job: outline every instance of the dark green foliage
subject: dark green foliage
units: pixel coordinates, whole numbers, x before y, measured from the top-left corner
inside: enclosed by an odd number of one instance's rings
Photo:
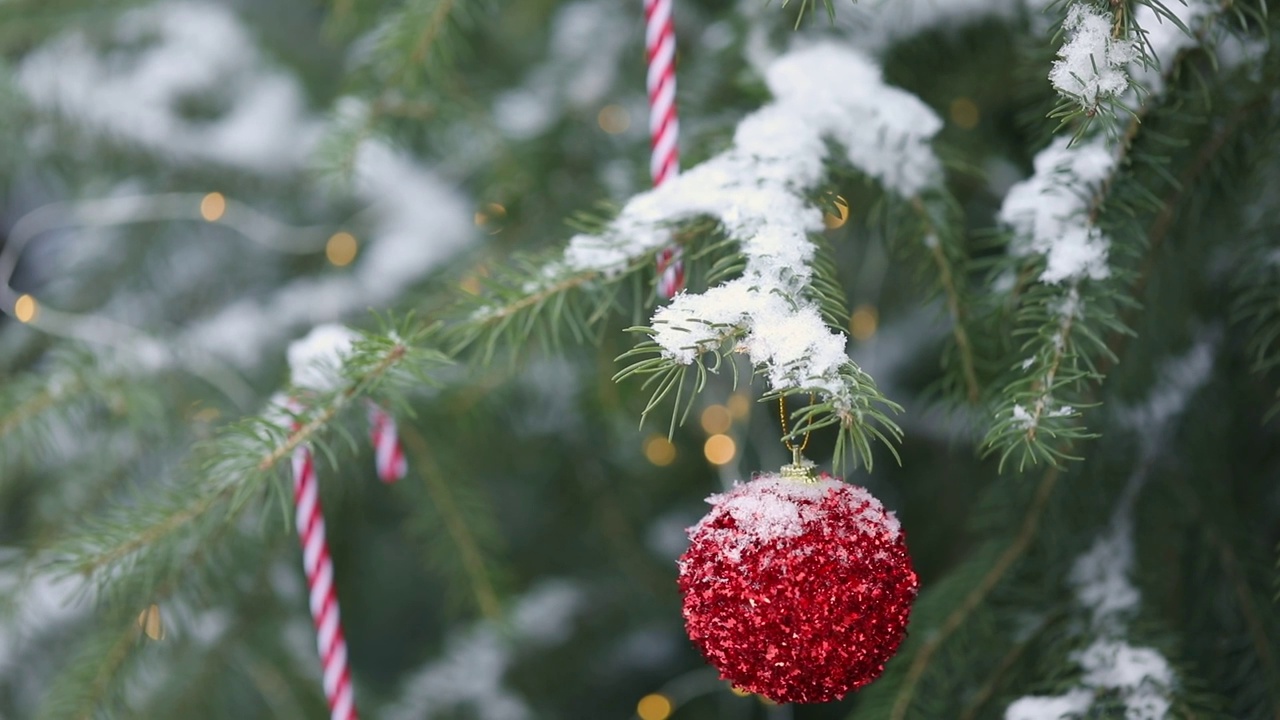
[[[1280,20],[1262,0],[1224,2],[1180,55],[1160,58],[1165,91],[1090,111],[1054,97],[1045,78],[1069,1],[953,21],[876,42],[887,81],[916,94],[948,122],[933,144],[946,178],[916,197],[895,197],[855,168],[833,160],[820,187],[799,189],[838,222],[814,237],[813,279],[801,292],[833,330],[846,331],[854,306],[876,319],[840,371],[853,407],[840,407],[803,386],[762,392],[730,326],[688,366],[672,361],[649,338],[657,285],[648,252],[610,273],[572,270],[559,261],[568,235],[607,232],[621,202],[648,186],[640,3],[468,0],[281,0],[238,4],[273,63],[302,78],[311,112],[328,120],[303,173],[274,175],[169,159],[27,102],[16,73],[28,52],[72,29],[113,48],[112,20],[141,2],[9,0],[0,10],[0,195],[20,216],[33,196],[76,199],[118,195],[125,181],[194,198],[215,187],[242,206],[302,229],[288,251],[230,244],[180,288],[168,276],[236,228],[189,219],[85,228],[69,203],[55,231],[32,238],[30,264],[12,285],[88,317],[141,318],[137,340],[177,341],[188,324],[291,282],[340,273],[318,253],[334,230],[373,231],[347,196],[362,144],[374,138],[412,154],[472,198],[478,242],[373,315],[349,318],[364,329],[333,391],[305,394],[287,383],[281,338],[245,373],[191,352],[146,367],[112,351],[6,322],[0,328],[0,709],[3,717],[294,718],[325,716],[292,521],[288,458],[300,443],[315,449],[359,703],[366,717],[392,716],[416,672],[473,652],[447,689],[480,684],[487,698],[514,696],[541,718],[630,717],[641,695],[662,691],[677,701],[673,720],[998,719],[1016,699],[1082,687],[1081,651],[1104,639],[1159,651],[1177,678],[1168,692],[1172,718],[1280,719],[1280,436],[1280,124]],[[683,639],[673,557],[708,493],[792,459],[780,442],[812,436],[807,455],[876,493],[901,516],[923,584],[905,645],[876,683],[830,706],[777,708],[733,695]],[[740,117],[768,100],[758,72],[766,48],[853,32],[834,0],[803,0],[748,6],[676,0],[684,167],[724,150]],[[1104,140],[1119,160],[1105,181],[1080,190],[1091,222],[1110,238],[1106,277],[1043,283],[1044,256],[1012,254],[1000,200],[1054,136]],[[1137,604],[1112,624],[1097,624],[1071,578],[1079,558],[1119,527],[1130,533]],[[693,293],[742,275],[747,257],[712,220],[697,218],[671,226]],[[546,581],[569,583],[580,600],[563,637],[541,644],[522,638],[514,608]],[[410,471],[395,487],[376,482],[363,412],[366,398],[395,411]],[[591,10],[632,30],[589,37],[584,55],[565,54],[550,29]],[[500,100],[532,86],[550,114],[521,135],[504,126]],[[174,109],[185,118],[217,118],[232,95],[193,93]],[[1142,4],[1172,18],[1176,0],[1082,1],[1121,14],[1125,33]],[[93,266],[55,264],[74,243],[116,242]],[[732,436],[735,463],[714,468],[701,453],[710,432]],[[1093,696],[1087,718],[1125,718],[1123,692]],[[477,702],[447,707],[427,717],[487,718]],[[702,426],[703,410],[733,405],[729,429]],[[1196,361],[1204,370],[1177,403],[1168,392]],[[622,109],[631,129],[607,133],[598,112]],[[166,637],[150,639],[138,619],[155,605]],[[602,73],[598,95],[580,91],[578,69]],[[307,398],[301,410],[281,411],[274,393]]]

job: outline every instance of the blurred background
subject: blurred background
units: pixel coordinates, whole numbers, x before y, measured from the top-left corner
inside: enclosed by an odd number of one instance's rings
[[[294,0],[192,1],[8,0],[0,9],[0,281],[0,424],[0,717],[323,718],[325,709],[297,544],[280,512],[254,514],[225,546],[209,549],[212,570],[183,599],[140,608],[143,637],[125,667],[102,636],[101,598],[45,560],[103,513],[180,478],[190,447],[230,421],[259,411],[288,380],[285,347],[323,321],[376,330],[379,312],[440,320],[514,255],[556,248],[574,232],[566,219],[615,206],[650,185],[642,10],[640,0]],[[710,493],[786,462],[774,405],[757,403],[761,389],[718,376],[668,441],[664,419],[640,426],[646,391],[610,380],[634,338],[621,331],[648,312],[615,317],[596,343],[505,349],[493,363],[467,355],[398,406],[410,476],[390,487],[376,481],[363,416],[343,421],[351,441],[320,461],[319,472],[358,701],[368,718],[585,718],[814,720],[847,717],[860,701],[787,708],[732,691],[685,639],[674,565]],[[682,163],[687,167],[728,146],[737,121],[768,99],[759,71],[793,42],[820,35],[859,47],[884,61],[886,80],[923,98],[946,122],[937,145],[955,171],[950,184],[973,232],[992,227],[1003,192],[1030,171],[1032,154],[1049,135],[1051,19],[1015,0],[839,1],[834,23],[809,2],[676,0]],[[827,214],[827,231],[848,299],[851,355],[905,411],[901,466],[881,449],[875,473],[850,476],[900,513],[925,588],[966,557],[977,541],[969,517],[995,469],[972,452],[981,432],[938,398],[947,317],[912,265],[896,261],[893,227],[873,214],[880,196],[859,178],[835,176],[831,189],[851,211]],[[1253,538],[1263,586],[1277,532],[1276,490],[1253,493],[1280,468],[1273,433],[1240,434],[1241,495],[1267,507]],[[1203,413],[1209,423],[1262,415],[1266,395],[1241,389]],[[1162,351],[1145,349],[1137,375],[1120,375],[1115,391],[1135,395],[1156,375]],[[1105,465],[1126,454],[1122,438],[1093,471],[1097,487],[1118,488]],[[1049,562],[1017,591],[1055,593]],[[829,462],[834,436],[816,434],[808,455]],[[1044,542],[1078,550],[1064,524]],[[1001,702],[976,705],[975,717],[1000,717]],[[149,611],[162,617],[163,640],[146,628]],[[1008,610],[996,624],[1040,622]],[[1163,349],[1195,335],[1190,328],[1165,337]]]

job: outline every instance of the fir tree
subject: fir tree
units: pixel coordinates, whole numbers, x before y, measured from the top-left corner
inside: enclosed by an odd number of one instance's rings
[[[323,718],[328,711],[295,526],[292,458],[312,452],[359,711],[375,718],[888,718],[1280,718],[1280,48],[1280,22],[1268,0],[865,0],[853,3],[675,0],[681,173],[650,190],[643,3],[618,1],[10,0],[0,5],[0,718]],[[905,642],[880,679],[838,703],[778,707],[724,683],[685,638],[674,563],[709,494],[785,464],[802,441],[808,458],[875,493],[900,518],[921,584]],[[408,473],[395,483],[378,482],[367,412],[395,416]],[[677,247],[687,290],[664,299],[654,256]]]

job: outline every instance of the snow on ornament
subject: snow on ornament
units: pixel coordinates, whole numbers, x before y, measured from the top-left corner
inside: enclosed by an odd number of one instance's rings
[[[811,463],[786,466],[781,474],[764,474],[707,499],[714,508],[688,532],[692,544],[679,560],[679,580],[687,632],[704,656],[734,686],[781,703],[816,703],[836,700],[878,678],[902,641],[918,583],[897,518],[865,489],[826,475],[814,477]]]

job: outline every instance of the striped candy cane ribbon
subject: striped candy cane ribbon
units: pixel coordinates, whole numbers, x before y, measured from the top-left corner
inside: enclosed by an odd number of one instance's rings
[[[369,402],[367,406],[370,429],[370,436],[375,452],[375,462],[377,475],[385,483],[391,483],[403,478],[407,472],[407,462],[400,442],[394,417],[375,403]]]
[[[292,458],[296,523],[303,554],[303,562],[309,593],[309,603],[317,633],[317,645],[322,666],[323,689],[330,709],[331,720],[357,720],[346,642],[340,620],[339,606],[334,584],[333,564],[328,547],[313,454],[308,446],[300,444],[295,448]],[[301,425],[294,423],[294,433]]]
[[[645,0],[647,69],[647,85],[650,113],[649,121],[651,136],[651,174],[656,187],[679,173],[678,132],[678,120],[676,108],[675,39],[672,11],[673,0]],[[655,260],[658,274],[658,294],[663,299],[669,299],[684,287],[684,270],[681,248],[673,243],[659,252]]]

